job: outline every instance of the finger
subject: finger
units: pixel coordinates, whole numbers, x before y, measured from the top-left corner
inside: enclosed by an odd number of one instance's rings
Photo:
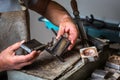
[[[71,50],[73,48],[75,40],[74,42],[72,38],[71,40],[70,36],[69,39],[71,42],[70,47],[69,45],[68,50]]]
[[[75,31],[76,30],[73,30],[69,32],[69,34],[68,38],[71,42],[71,44],[68,49],[69,50],[71,50],[75,44],[77,39],[78,35]]]
[[[68,50],[71,50],[73,48],[73,44],[71,44],[68,48]]]
[[[77,37],[75,37],[69,36],[69,40],[71,41],[71,44],[68,48],[68,50],[71,50],[75,44],[77,39]]]
[[[57,39],[62,35],[64,34],[65,30],[65,26],[61,25],[60,26],[59,31],[58,31],[56,39]]]
[[[15,65],[15,69],[20,69],[25,66],[32,64],[36,59],[36,58],[33,59],[27,62],[18,63],[16,67]]]
[[[20,49],[20,45],[26,41],[24,40],[21,41],[14,44],[7,48],[13,51],[18,49],[19,47]]]
[[[36,58],[36,57],[40,54],[35,51],[32,51],[32,52],[26,55],[15,55],[17,56],[13,59],[16,60],[16,63],[21,63],[31,61],[31,60]]]

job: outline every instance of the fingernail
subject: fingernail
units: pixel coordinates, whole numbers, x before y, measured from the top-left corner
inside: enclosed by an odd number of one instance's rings
[[[72,50],[70,49],[72,48],[68,47],[68,51]]]
[[[40,53],[42,51],[39,50],[36,52]]]
[[[25,42],[25,40],[23,40],[22,39],[21,44]]]
[[[59,36],[57,36],[56,38],[57,40]]]

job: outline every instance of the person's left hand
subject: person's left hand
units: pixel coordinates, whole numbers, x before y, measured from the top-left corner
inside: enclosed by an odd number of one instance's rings
[[[68,38],[71,42],[71,44],[68,48],[68,50],[71,50],[73,46],[74,46],[76,41],[78,37],[78,33],[77,26],[70,17],[65,18],[63,21],[62,20],[59,26],[59,30],[56,38],[58,39],[62,34],[63,36],[65,32],[66,33],[68,34]]]

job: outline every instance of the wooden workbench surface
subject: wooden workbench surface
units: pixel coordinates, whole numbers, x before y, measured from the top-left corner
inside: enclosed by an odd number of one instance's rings
[[[65,62],[61,62],[61,61],[54,57],[50,54],[45,51],[43,51],[40,55],[36,61],[37,62],[35,62],[31,65],[24,68],[23,68],[22,72],[32,75],[45,79],[51,80],[55,79],[61,75],[66,72],[66,70],[70,69],[71,68],[72,68],[77,61],[81,59],[80,58],[79,52],[74,52],[76,51],[70,52],[65,53],[64,58]]]

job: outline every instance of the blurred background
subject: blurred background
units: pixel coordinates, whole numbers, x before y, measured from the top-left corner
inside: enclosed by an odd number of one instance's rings
[[[85,18],[86,16],[90,16],[90,14],[93,14],[96,19],[102,20],[106,22],[116,24],[118,25],[120,22],[120,0],[76,0],[78,5],[79,13],[80,11],[80,16],[81,18]],[[31,17],[30,21],[31,37],[31,38],[35,38],[35,39],[39,40],[39,41],[44,43],[50,41],[52,38],[53,37],[55,36],[51,30],[49,30],[45,27],[46,25],[42,22],[38,20],[38,19],[42,16],[30,10],[30,19]],[[72,17],[74,17],[73,14],[73,13],[70,3],[71,0],[53,0],[59,3],[66,8],[66,10],[70,13]],[[113,32],[115,33],[117,37],[119,37],[119,32],[116,33],[117,32]],[[96,31],[91,31],[95,33]],[[98,31],[100,30],[97,31],[99,33]]]

